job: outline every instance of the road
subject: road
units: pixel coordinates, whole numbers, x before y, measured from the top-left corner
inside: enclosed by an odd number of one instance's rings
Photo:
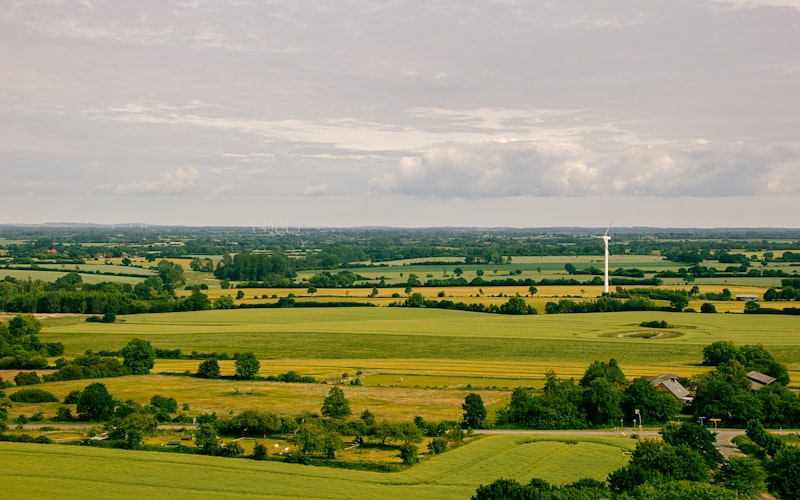
[[[660,436],[658,430],[644,430],[640,432],[629,429],[623,431],[615,430],[528,430],[506,429],[479,429],[473,431],[474,434],[487,435],[507,435],[511,434],[522,435],[550,435],[570,437],[591,436],[598,436],[621,437],[636,435],[651,438],[656,438]],[[741,429],[712,429],[712,432],[716,432],[716,445],[726,459],[733,456],[744,456],[732,443],[733,438],[746,432]],[[85,423],[54,423],[50,424],[23,424],[23,430],[36,430],[44,428],[50,430],[54,429],[65,430],[77,430],[88,429],[98,425]],[[158,426],[158,430],[197,430],[196,425],[164,424]],[[798,432],[793,430],[769,430],[774,434],[792,434]]]

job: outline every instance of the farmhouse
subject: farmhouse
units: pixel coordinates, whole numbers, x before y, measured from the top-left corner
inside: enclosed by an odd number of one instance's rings
[[[690,393],[678,380],[678,376],[673,374],[665,374],[652,377],[649,380],[658,390],[667,392],[668,393],[684,404],[689,404],[693,399],[690,394]]]
[[[747,378],[751,381],[751,389],[754,391],[760,390],[763,386],[769,385],[776,381],[774,377],[755,371],[751,371],[746,374]]]

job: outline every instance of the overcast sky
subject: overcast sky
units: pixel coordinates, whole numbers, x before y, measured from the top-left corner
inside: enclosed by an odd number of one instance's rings
[[[0,223],[83,222],[205,225],[352,226],[607,226],[612,219],[620,226],[705,227],[800,226],[800,0],[741,1],[669,0],[550,1],[516,0],[251,0],[0,0]]]

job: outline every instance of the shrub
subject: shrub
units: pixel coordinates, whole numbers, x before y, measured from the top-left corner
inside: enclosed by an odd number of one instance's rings
[[[701,313],[716,313],[717,311],[715,305],[711,303],[706,302],[701,305]]]
[[[53,402],[57,402],[60,400],[51,393],[40,389],[23,389],[16,392],[10,396],[10,399],[15,402],[34,403]]]
[[[404,465],[411,465],[415,464],[419,462],[418,451],[417,446],[411,443],[406,443],[400,447],[400,457]]]
[[[77,404],[79,400],[82,393],[82,391],[78,390],[73,390],[66,396],[63,402],[65,404]]]
[[[213,358],[202,361],[199,366],[196,375],[197,377],[204,378],[214,379],[220,377],[220,368],[217,360]]]
[[[21,386],[38,384],[42,383],[42,379],[39,377],[38,373],[33,371],[27,372],[20,372],[13,378],[17,386]]]
[[[428,449],[431,454],[439,454],[445,452],[447,448],[448,441],[444,438],[435,438],[429,442],[427,446]]]

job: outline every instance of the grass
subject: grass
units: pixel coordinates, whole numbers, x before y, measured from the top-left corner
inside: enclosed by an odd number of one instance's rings
[[[664,363],[688,366],[701,362],[703,347],[717,340],[731,340],[737,344],[762,343],[781,361],[794,370],[800,369],[800,346],[795,336],[797,319],[790,316],[645,312],[559,315],[513,316],[426,309],[387,308],[325,308],[321,309],[282,309],[216,310],[199,312],[122,316],[116,324],[87,323],[47,326],[40,336],[44,342],[58,341],[64,343],[68,356],[90,349],[118,350],[134,337],[145,338],[158,348],[181,349],[185,352],[232,352],[254,351],[259,358],[333,359],[425,359],[504,361],[536,361],[556,364],[566,361],[587,364],[597,359],[615,358],[622,364],[641,364]],[[665,319],[676,327],[670,331],[681,334],[672,338],[641,339],[623,336],[641,330],[640,322]]]
[[[502,476],[527,483],[534,476],[559,484],[583,477],[602,478],[628,460],[621,451],[632,449],[634,441],[622,438],[572,438],[577,444],[548,439],[529,442],[516,436],[491,436],[479,439],[470,444],[424,461],[415,467],[396,473],[386,473],[322,468],[272,462],[257,462],[248,460],[67,446],[48,446],[17,443],[0,443],[0,476],[3,480],[5,495],[13,499],[34,495],[38,498],[85,498],[101,494],[105,498],[130,498],[136,496],[182,498],[266,497],[275,498],[469,498],[480,484],[487,484]]]

